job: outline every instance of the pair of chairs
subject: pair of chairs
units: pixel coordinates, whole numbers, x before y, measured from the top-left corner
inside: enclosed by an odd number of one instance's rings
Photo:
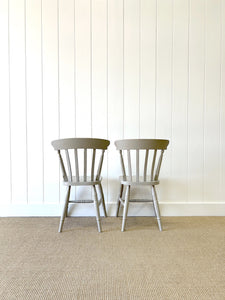
[[[105,218],[107,216],[102,185],[102,180],[101,173],[105,151],[109,147],[110,141],[102,139],[86,138],[69,138],[67,139],[61,139],[53,141],[52,145],[58,154],[62,172],[64,185],[67,185],[67,193],[58,231],[61,232],[66,215],[67,216],[69,203],[94,203],[95,208],[98,231],[102,231],[101,227],[99,206],[102,205]],[[121,232],[125,230],[128,208],[130,202],[152,202],[160,231],[162,231],[157,195],[155,186],[159,184],[159,174],[164,152],[167,148],[169,141],[160,139],[127,139],[115,141],[115,147],[119,150],[122,173],[120,177],[120,189],[117,204],[116,217],[119,213],[121,203],[124,207]],[[71,186],[91,186],[93,189],[93,200],[70,200]],[[131,199],[131,188],[134,189],[139,186],[146,186],[151,188],[150,198],[146,199]]]

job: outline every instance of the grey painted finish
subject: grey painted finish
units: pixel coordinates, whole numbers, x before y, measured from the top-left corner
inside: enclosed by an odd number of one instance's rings
[[[169,140],[159,139],[126,139],[122,140],[119,140],[115,141],[116,148],[119,150],[123,150],[140,149],[157,149],[166,150],[169,143]]]
[[[152,202],[155,213],[160,231],[162,231],[162,227],[160,217],[160,212],[159,208],[157,195],[155,186],[159,184],[159,175],[163,157],[164,152],[167,148],[169,141],[160,139],[131,139],[127,140],[119,140],[114,143],[118,151],[119,150],[122,173],[122,176],[120,176],[120,190],[117,202],[116,216],[118,216],[120,207],[120,203],[122,203],[124,207],[123,216],[122,227],[121,231],[124,231],[126,222],[129,205],[129,202]],[[148,199],[130,199],[130,193],[131,187],[134,188],[138,186],[149,186],[151,191]],[[142,169],[143,171],[143,175],[139,176]],[[132,157],[132,152],[135,154]]]
[[[110,143],[110,141],[102,139],[90,138],[67,138],[65,139],[60,139],[52,141],[52,143],[51,143],[55,150],[72,149],[101,149],[106,150]]]
[[[99,206],[102,205],[105,218],[107,217],[103,191],[101,183],[102,180],[101,173],[104,157],[104,153],[110,143],[109,140],[89,138],[69,138],[67,139],[61,139],[53,141],[52,145],[58,154],[63,177],[64,185],[68,186],[64,207],[60,221],[59,232],[62,231],[64,221],[67,214],[69,203],[94,203],[95,208],[98,231],[101,232],[101,228]],[[70,196],[71,186],[92,186],[93,188],[94,200],[83,200],[71,201]],[[96,192],[98,187],[99,193]]]

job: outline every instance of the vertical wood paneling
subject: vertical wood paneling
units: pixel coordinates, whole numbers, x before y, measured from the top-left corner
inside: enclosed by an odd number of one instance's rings
[[[157,3],[157,77],[156,104],[156,135],[158,138],[168,136],[166,137],[171,137],[171,107],[172,79],[172,41],[173,8],[173,1],[168,1],[159,0]]]
[[[205,5],[204,7],[206,1],[194,1],[190,0],[190,18],[189,41],[189,90],[188,113],[188,191],[188,201],[194,202],[197,201],[203,201],[203,185],[204,163],[204,116],[205,94]]]
[[[0,5],[0,34],[1,38],[0,57],[1,102],[0,107],[0,120],[1,136],[4,146],[0,148],[2,159],[0,180],[4,187],[3,202],[15,204],[58,204],[60,199],[64,200],[65,192],[61,184],[61,177],[57,156],[51,145],[51,141],[60,137],[97,137],[110,139],[111,143],[105,159],[103,172],[106,201],[115,203],[118,192],[118,177],[120,173],[119,156],[115,149],[114,141],[123,138],[148,138],[153,137],[170,139],[170,144],[163,163],[159,191],[160,201],[193,204],[224,202],[225,181],[225,54],[225,0],[121,0],[44,0],[1,0]],[[76,193],[72,192],[72,197],[83,199],[91,197],[91,191],[77,189]]]
[[[220,75],[221,73],[220,82],[220,135],[220,179],[219,183],[220,185],[220,198],[221,202],[224,201],[225,189],[225,154],[224,156],[225,150],[225,0],[222,0],[221,3],[221,19],[220,17],[221,23],[220,35],[221,41],[221,45],[220,60],[221,58],[220,65]]]
[[[155,74],[156,62],[155,60],[156,54],[156,1],[155,0],[141,0],[140,3],[140,44],[140,75],[139,79],[140,87],[139,85],[140,91],[140,138],[154,138],[155,134],[155,87],[156,81]]]
[[[51,145],[51,141],[59,137],[59,78],[58,69],[59,65],[58,48],[58,8],[57,1],[52,0],[42,1],[42,43],[43,65],[43,126],[44,138],[43,136],[44,144],[44,203],[59,203],[59,169],[58,158]]]
[[[180,200],[187,201],[187,114],[188,92],[188,83],[189,43],[189,0],[175,0],[173,10],[173,35],[172,64],[173,62],[172,71],[172,145],[170,143],[172,164],[171,185],[170,186],[172,199],[179,202]]]
[[[42,149],[43,145],[42,126],[42,84],[41,51],[41,3],[37,0],[33,1],[29,0],[26,3],[26,70],[27,74],[26,78],[27,98],[27,158],[28,166],[27,164],[28,176],[28,199],[29,203],[42,203],[43,197],[43,154]]]
[[[108,3],[108,136],[111,142],[111,144],[108,153],[108,201],[111,202],[115,202],[118,194],[118,177],[120,173],[120,165],[114,162],[118,161],[118,154],[115,149],[114,142],[117,139],[122,139],[124,134],[123,119],[123,109],[124,105],[123,90],[123,77],[124,73],[123,64],[123,1],[117,0],[109,0]]]
[[[76,122],[75,115],[76,111],[75,98],[75,53],[74,49],[75,41],[75,26],[74,22],[75,4],[73,0],[68,0],[66,1],[59,1],[59,18],[58,22],[59,36],[59,97],[60,123],[60,138],[74,137],[76,133]],[[64,202],[66,192],[66,188],[62,187],[60,190],[60,201]],[[71,189],[71,199],[74,199],[75,195],[75,189]]]
[[[93,137],[104,138],[105,140],[108,136],[108,131],[107,120],[108,116],[107,81],[108,64],[107,63],[107,50],[108,45],[107,36],[107,20],[108,10],[107,1],[103,0],[93,0],[92,3],[92,133]],[[107,175],[107,156],[106,154],[102,170],[102,175],[105,180],[103,182],[103,188],[106,195],[107,195]]]
[[[79,0],[75,2],[75,49],[76,71],[76,135],[79,137],[92,137],[92,32],[91,28],[92,20],[92,1],[88,0]],[[91,193],[85,188],[77,188],[77,197],[80,199],[91,198]]]
[[[139,62],[140,64],[139,55],[139,37],[140,31],[139,12],[140,8],[138,0],[125,0],[124,3],[124,138],[138,138],[140,133],[140,117],[139,104],[140,100],[139,93]]]
[[[123,78],[124,74],[123,65],[123,2],[119,0],[108,0],[108,65],[108,128],[108,133],[112,140],[119,139],[123,138],[124,133],[123,122],[123,100]]]
[[[172,94],[173,80],[172,76],[173,70],[173,57],[172,53],[173,49],[173,1],[165,1],[157,1],[157,53],[156,57],[157,61],[157,69],[156,98],[156,138],[164,138],[171,139],[172,123],[171,117],[172,107]],[[164,198],[170,199],[169,178],[171,174],[171,143],[165,155],[164,165],[161,172],[162,178],[166,178],[165,179],[159,191],[159,198]]]
[[[204,125],[204,150],[205,154],[204,171],[204,201],[210,201],[214,198],[219,200],[219,189],[215,189],[220,175],[220,150],[219,148],[220,140],[220,67],[221,59],[220,54],[221,40],[220,31],[221,27],[220,0],[209,0],[206,2],[205,31],[206,31],[205,38],[205,102]]]
[[[92,66],[91,59],[92,61],[91,38],[91,0],[76,0],[75,3],[75,44],[76,66],[76,132],[77,136],[90,136],[92,131],[91,127],[92,125],[92,86],[91,78],[92,72],[91,70]]]
[[[25,8],[23,0],[13,0],[9,2],[9,22],[10,30],[9,28],[10,58],[10,97],[11,141],[12,167],[12,202],[16,204],[19,203],[27,203],[27,134],[26,95],[26,69],[25,65],[26,61],[25,42],[25,28],[26,24],[25,17]]]
[[[0,71],[1,93],[1,100],[0,119],[1,137],[2,141],[0,149],[0,153],[1,161],[1,166],[0,179],[1,185],[4,189],[4,191],[2,199],[2,203],[9,204],[11,200],[11,174],[10,143],[10,118],[9,107],[10,101],[9,78],[9,49],[8,36],[9,32],[8,23],[8,0],[4,0],[0,2],[0,34],[1,38],[0,57]]]
[[[92,5],[92,133],[94,137],[107,138],[107,1],[103,0],[93,0]]]
[[[74,25],[74,0],[68,0],[66,1],[59,1],[59,62],[59,90],[60,112],[60,137],[63,138],[70,137],[75,135],[75,89],[74,85],[75,81],[75,69],[74,60],[75,56],[74,49],[75,40]]]

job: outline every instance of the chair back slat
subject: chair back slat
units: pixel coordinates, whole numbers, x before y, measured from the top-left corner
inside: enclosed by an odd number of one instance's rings
[[[122,150],[119,151],[120,155],[120,160],[122,172],[123,177],[127,176],[126,175],[125,167],[124,160],[122,152]]]
[[[123,177],[128,173],[128,181],[133,181],[136,176],[136,182],[139,183],[139,182],[158,181],[163,155],[164,150],[166,150],[169,143],[169,140],[147,139],[131,139],[127,140],[121,140],[114,142],[118,151],[119,149]],[[127,164],[124,163],[124,160],[123,156],[125,151],[127,154]],[[131,155],[135,151],[137,155]],[[148,165],[150,174],[148,176]],[[143,177],[140,177],[140,171],[142,175],[143,173]],[[150,149],[152,153],[150,156]]]
[[[84,181],[87,181],[87,150],[85,147],[84,152],[84,169],[83,173]]]
[[[63,177],[64,181],[68,181],[68,179],[65,168],[63,160],[61,154],[60,150],[56,151],[58,152],[60,164],[63,175]]]
[[[100,157],[99,164],[97,172],[96,180],[100,180],[99,179],[101,175],[102,166],[104,157],[104,151],[103,149]]]
[[[85,184],[100,180],[103,162],[104,156],[104,152],[107,148],[110,143],[108,140],[101,139],[87,138],[70,138],[68,139],[61,139],[53,141],[52,145],[56,151],[57,150],[63,175],[63,180],[66,182],[72,182],[73,185],[82,185],[83,181]]]
[[[78,153],[77,149],[74,149],[74,154],[75,168],[75,174],[77,182],[79,182],[80,178],[79,180],[79,168],[78,157]]]
[[[139,182],[139,151],[137,148],[136,153],[136,181]]]
[[[149,149],[146,149],[145,158],[144,167],[143,178],[144,182],[146,182],[147,174],[147,169],[148,161],[149,153]]]
[[[161,150],[161,152],[158,162],[155,174],[154,180],[156,180],[157,182],[158,179],[161,166],[163,157],[164,150]]]
[[[70,160],[69,154],[68,150],[65,150],[67,164],[68,170],[68,178],[71,183],[72,180],[72,172]]]
[[[157,153],[157,151],[155,148],[154,153],[152,161],[151,174],[151,181],[155,180],[154,179],[154,175],[155,165]]]
[[[130,150],[127,150],[127,154],[128,168],[128,175],[132,180],[132,174],[131,159]]]
[[[92,158],[91,174],[91,181],[95,180],[94,179],[94,173],[95,163],[96,149],[93,149]]]

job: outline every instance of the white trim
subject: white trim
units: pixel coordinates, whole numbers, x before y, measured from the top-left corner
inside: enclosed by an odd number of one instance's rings
[[[161,216],[225,216],[225,202],[195,203],[189,203],[167,202],[160,203]],[[63,206],[62,204],[26,204],[16,205],[10,204],[8,205],[0,205],[0,217],[47,217],[60,216]],[[93,204],[70,204],[69,216],[95,216],[95,210]],[[140,203],[136,204],[130,203],[128,216],[152,216],[154,215],[152,207],[150,204],[142,204]],[[107,208],[108,216],[115,216],[116,207],[116,203],[107,204]],[[100,214],[103,215],[102,209],[100,207]]]

